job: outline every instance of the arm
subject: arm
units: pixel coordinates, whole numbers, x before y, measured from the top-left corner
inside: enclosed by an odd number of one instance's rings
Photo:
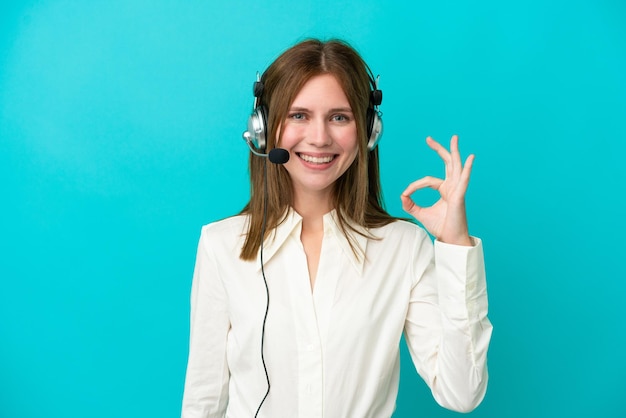
[[[229,373],[226,357],[227,334],[230,327],[227,308],[227,297],[219,276],[205,227],[202,232],[198,248],[191,293],[191,312],[189,354],[182,408],[182,418],[198,418],[223,417],[228,403],[228,389]]]
[[[487,367],[487,353],[492,327],[487,317],[487,299],[485,275],[481,241],[473,238],[474,247],[458,246],[435,242],[434,251],[429,239],[425,236],[416,251],[421,255],[414,265],[414,274],[417,279],[413,287],[405,327],[405,337],[416,369],[429,386],[436,401],[446,408],[461,412],[471,411],[481,402],[485,394],[488,380]]]
[[[419,372],[428,384],[435,398],[442,406],[459,411],[473,410],[481,401],[486,391],[487,379],[486,357],[492,328],[487,318],[487,296],[483,254],[481,241],[469,236],[465,205],[465,196],[474,159],[472,154],[462,163],[458,146],[458,138],[455,134],[450,141],[450,152],[431,138],[427,137],[427,144],[438,154],[445,164],[445,179],[425,177],[410,184],[401,196],[403,208],[417,219],[437,239],[433,248],[425,237],[416,249],[413,270],[415,281],[412,290],[410,304],[405,325],[405,334],[413,360]],[[432,188],[440,193],[440,199],[431,207],[419,207],[410,197],[414,191],[427,187]]]

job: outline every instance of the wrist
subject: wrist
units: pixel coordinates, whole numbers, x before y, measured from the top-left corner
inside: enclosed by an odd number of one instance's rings
[[[455,236],[443,236],[437,237],[437,240],[443,243],[452,245],[465,246],[473,246],[474,244],[471,238],[468,233],[464,233],[466,234],[462,234]]]

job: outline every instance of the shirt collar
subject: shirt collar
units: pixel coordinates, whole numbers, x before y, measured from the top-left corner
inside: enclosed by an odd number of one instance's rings
[[[365,254],[369,233],[366,228],[348,221],[347,222],[350,227],[358,231],[358,233],[347,227],[347,233],[351,238],[355,251],[353,251],[348,238],[344,233],[339,223],[336,210],[333,210],[323,216],[324,230],[324,237],[334,238],[344,254],[350,261],[360,275],[362,272],[365,260]],[[271,232],[266,240],[263,249],[263,261],[265,265],[275,256],[291,235],[299,241],[302,224],[302,218],[293,208],[289,208],[282,222]],[[258,270],[261,270],[260,253],[260,249],[257,255]]]

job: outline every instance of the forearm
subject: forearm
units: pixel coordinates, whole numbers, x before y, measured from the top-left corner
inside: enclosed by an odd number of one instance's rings
[[[488,379],[487,368],[487,353],[492,327],[487,317],[487,295],[481,241],[474,238],[472,248],[449,245],[436,242],[433,262],[424,270],[421,278],[413,290],[405,331],[413,359],[418,371],[429,385],[437,402],[449,409],[466,412],[475,408],[481,401],[485,393]]]

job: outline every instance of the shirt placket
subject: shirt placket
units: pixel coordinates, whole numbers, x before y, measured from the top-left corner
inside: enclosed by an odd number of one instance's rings
[[[296,320],[297,345],[298,349],[298,403],[299,417],[306,418],[318,418],[323,416],[323,365],[322,350],[314,303],[311,291],[306,257],[299,240],[294,243],[299,250],[294,256],[295,266],[294,276],[290,283],[290,290],[297,307],[293,313]]]

